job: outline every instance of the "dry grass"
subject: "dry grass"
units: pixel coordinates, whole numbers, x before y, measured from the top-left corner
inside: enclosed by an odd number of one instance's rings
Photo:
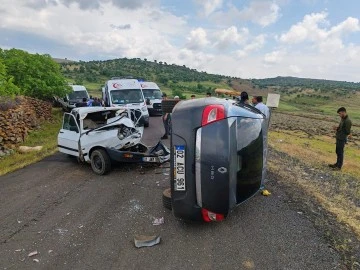
[[[327,166],[327,164],[332,164],[336,162],[335,145],[335,139],[327,136],[316,136],[310,139],[307,134],[299,131],[284,131],[280,132],[272,131],[269,135],[269,145],[276,149],[289,155],[300,159],[309,165],[318,167]],[[360,149],[356,146],[350,143],[345,147],[345,155],[344,166],[341,173],[351,175],[360,179]]]
[[[39,161],[45,157],[55,153],[57,150],[57,135],[59,131],[61,124],[62,117],[63,113],[60,109],[53,109],[53,119],[50,121],[42,124],[40,128],[31,132],[22,145],[29,146],[36,146],[40,145],[44,148],[38,152],[34,152],[24,153],[16,152],[12,155],[0,159],[0,176],[6,174],[34,163]]]
[[[299,132],[286,131],[282,132],[271,132],[269,136],[269,145],[281,152],[285,153],[291,157],[298,160],[306,166],[313,168],[329,176],[330,181],[319,181],[316,179],[309,179],[304,177],[304,171],[301,164],[299,166],[291,167],[291,171],[288,170],[289,166],[284,160],[269,160],[269,169],[276,172],[289,185],[296,184],[311,198],[315,198],[326,210],[335,215],[338,221],[348,225],[360,240],[360,208],[355,203],[360,200],[360,149],[353,145],[347,146],[345,156],[345,162],[343,171],[339,172],[333,172],[327,168],[327,164],[334,163],[336,157],[334,139],[326,136],[321,136],[309,139],[306,134]],[[351,184],[348,180],[349,176],[352,180]],[[336,182],[331,180],[336,178]]]

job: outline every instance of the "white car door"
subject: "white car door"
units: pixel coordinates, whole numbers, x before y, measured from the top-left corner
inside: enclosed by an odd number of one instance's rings
[[[63,122],[62,127],[58,135],[58,148],[60,152],[75,156],[79,156],[78,142],[80,137],[80,130],[75,118],[73,114],[65,113],[63,118]]]

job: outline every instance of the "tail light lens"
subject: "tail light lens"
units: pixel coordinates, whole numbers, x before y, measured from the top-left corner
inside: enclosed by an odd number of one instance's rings
[[[219,221],[223,221],[225,217],[223,214],[219,214],[211,212],[206,209],[202,208],[202,216],[204,221],[206,222]]]
[[[221,120],[225,118],[225,109],[223,105],[209,105],[204,109],[202,117],[202,126],[204,126],[210,123]]]

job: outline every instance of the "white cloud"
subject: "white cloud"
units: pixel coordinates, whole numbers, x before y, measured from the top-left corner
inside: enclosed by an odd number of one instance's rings
[[[235,26],[230,27],[214,33],[213,38],[215,46],[220,50],[224,50],[228,48],[233,45],[237,45],[242,44],[247,40],[249,34],[249,30],[247,28],[243,28],[239,29]]]
[[[358,81],[358,70],[360,70],[360,45],[350,34],[360,31],[359,19],[349,17],[338,23],[330,23],[327,12],[313,13],[306,16],[283,33],[266,31],[264,27],[277,21],[280,16],[280,0],[267,1],[261,0],[251,0],[247,6],[238,9],[233,4],[224,9],[225,1],[202,1],[204,16],[206,11],[209,17],[201,22],[191,14],[186,15],[182,8],[172,12],[178,6],[162,7],[159,0],[140,0],[136,1],[126,0],[97,0],[83,1],[85,6],[80,5],[81,0],[3,0],[0,9],[0,47],[5,48],[18,47],[32,52],[49,53],[56,57],[64,57],[80,60],[105,59],[123,57],[137,57],[184,65],[204,71],[248,78],[295,75],[297,76]],[[238,57],[246,57],[246,61],[241,61]],[[243,28],[245,21],[248,28]],[[61,3],[67,1],[67,6]],[[178,15],[180,11],[185,15]]]
[[[290,65],[289,68],[292,73],[296,74],[300,74],[302,71],[302,69],[296,65]]]
[[[191,50],[198,50],[204,48],[207,44],[208,46],[209,42],[207,38],[207,34],[205,30],[202,28],[198,28],[196,29],[195,29],[190,32],[190,36],[187,39],[186,48],[190,49]]]
[[[206,15],[204,16],[208,16],[217,10],[221,8],[223,4],[223,0],[196,0],[196,1],[200,6],[201,8],[200,13]]]
[[[156,7],[152,8],[120,9],[111,3],[103,4],[99,10],[93,9],[82,9],[76,5],[72,5],[70,9],[64,5],[59,4],[55,5],[50,5],[45,9],[37,10],[31,7],[22,6],[21,4],[14,5],[12,0],[6,0],[7,12],[0,17],[0,25],[5,29],[24,32],[24,33],[37,35],[62,44],[66,44],[74,50],[70,53],[77,55],[80,58],[84,55],[94,54],[108,57],[146,57],[150,59],[157,59],[161,57],[166,57],[169,62],[173,59],[176,59],[177,50],[169,41],[177,35],[183,35],[187,30],[187,26],[184,19]],[[22,14],[28,14],[24,17]],[[66,19],[63,18],[66,13]]]
[[[239,11],[239,18],[246,21],[251,21],[256,24],[258,24],[264,27],[269,25],[277,21],[280,15],[280,8],[275,2],[271,1],[254,1],[250,2],[249,6],[244,8],[244,9]]]
[[[264,63],[267,64],[277,64],[281,62],[285,54],[285,52],[280,50],[278,50],[265,54],[264,59]]]
[[[345,34],[360,31],[360,27],[359,20],[355,18],[349,17],[344,21],[334,26],[327,30],[326,26],[331,25],[327,19],[328,15],[325,11],[321,13],[313,13],[305,16],[303,20],[295,25],[291,26],[289,31],[281,35],[280,40],[282,42],[285,44],[294,44],[304,42],[311,42],[315,44],[321,52],[326,52],[328,51],[333,52],[344,48],[342,38]]]
[[[246,56],[251,52],[259,50],[264,47],[266,35],[265,34],[261,34],[257,36],[242,49],[237,51],[236,52],[237,56],[241,58]]]

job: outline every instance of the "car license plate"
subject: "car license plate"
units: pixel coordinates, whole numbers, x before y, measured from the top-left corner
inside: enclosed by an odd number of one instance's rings
[[[158,158],[154,157],[143,157],[143,161],[146,162],[151,162],[155,163],[158,162]]]
[[[177,191],[185,191],[185,146],[175,146],[175,154],[174,173],[175,185],[174,190]]]

